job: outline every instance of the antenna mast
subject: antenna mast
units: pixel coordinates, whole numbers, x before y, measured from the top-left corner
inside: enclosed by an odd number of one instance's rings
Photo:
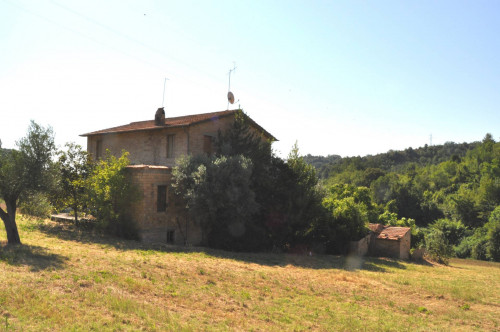
[[[231,73],[235,71],[237,67],[236,68],[234,61],[233,64],[233,68],[229,70],[229,74],[228,72],[229,77],[228,92],[227,96],[228,100],[227,109],[229,109],[229,105],[230,103],[233,104],[234,102],[234,96],[232,92],[230,91]]]
[[[163,96],[162,103],[162,108],[164,107],[165,91],[166,85],[166,81],[169,80],[169,79],[165,77],[164,82]]]

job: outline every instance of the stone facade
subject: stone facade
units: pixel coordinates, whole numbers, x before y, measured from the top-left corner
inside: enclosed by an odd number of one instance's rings
[[[193,126],[180,127],[161,127],[151,130],[98,134],[87,137],[87,147],[89,153],[99,158],[103,156],[105,151],[108,150],[115,156],[120,156],[123,149],[128,150],[131,164],[162,165],[173,167],[175,164],[175,159],[183,155],[198,154],[204,153],[206,146],[207,139],[216,137],[219,129],[224,130],[232,123],[233,119],[231,116],[201,123]],[[169,147],[173,147],[172,151],[169,151]],[[169,142],[173,138],[173,143]]]
[[[141,194],[141,199],[131,207],[132,212],[130,217],[138,227],[141,240],[145,242],[171,243],[181,245],[198,245],[202,243],[203,239],[201,228],[189,218],[187,212],[174,198],[171,187],[172,169],[175,164],[175,159],[184,155],[194,155],[213,152],[213,142],[219,130],[223,131],[230,127],[239,110],[200,114],[173,118],[163,118],[155,115],[155,120],[136,122],[126,125],[102,130],[82,135],[87,137],[87,151],[97,159],[103,157],[106,150],[119,158],[123,149],[128,151],[131,165],[126,169],[131,180],[137,187]],[[247,117],[252,127],[263,139],[276,140],[273,136]],[[161,114],[162,109],[158,109],[157,114]]]
[[[170,187],[171,181],[171,168],[166,166],[138,165],[132,165],[127,168],[128,174],[133,184],[137,187],[141,194],[141,196],[137,203],[133,206],[131,218],[139,227],[139,231],[140,239],[145,242],[151,242],[168,243],[180,245],[193,244],[199,244],[202,240],[202,235],[201,230],[187,215],[186,211],[175,199]],[[162,188],[166,191],[164,197],[160,193]]]

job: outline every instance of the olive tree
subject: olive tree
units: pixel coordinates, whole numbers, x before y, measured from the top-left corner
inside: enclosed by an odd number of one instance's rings
[[[0,149],[0,197],[5,201],[6,211],[0,208],[0,217],[4,223],[9,244],[19,244],[21,243],[16,222],[16,215],[17,205],[21,196],[29,192],[36,192],[43,191],[48,187],[50,179],[48,175],[52,161],[51,160],[55,150],[53,131],[51,127],[44,128],[31,120],[27,135],[16,143],[18,150],[10,150]]]

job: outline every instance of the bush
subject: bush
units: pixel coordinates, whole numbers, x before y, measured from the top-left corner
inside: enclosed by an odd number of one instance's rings
[[[49,201],[49,200],[45,194],[38,192],[30,193],[23,197],[20,204],[20,209],[22,213],[41,218],[48,218],[52,214],[53,208]]]
[[[441,230],[431,228],[425,236],[426,249],[429,256],[432,260],[448,265],[449,259],[453,253],[452,246],[448,242],[444,234]]]
[[[486,259],[487,238],[486,237],[486,229],[482,227],[475,230],[474,233],[470,236],[463,238],[459,245],[454,248],[455,253],[457,257],[462,258],[469,258],[484,260]]]
[[[460,221],[453,221],[445,218],[443,219],[439,219],[429,226],[431,228],[440,230],[451,245],[458,245],[466,234],[467,230],[466,226]]]
[[[106,159],[99,161],[88,180],[89,200],[91,213],[97,219],[98,227],[111,234],[129,239],[138,239],[137,226],[126,216],[130,215],[130,206],[137,200],[139,196],[137,189],[132,185],[125,173],[126,167],[129,163],[128,152],[123,151],[121,157],[117,158],[111,155],[108,153]]]
[[[491,226],[488,231],[487,238],[487,258],[488,258],[495,261],[500,261],[500,223]]]
[[[485,227],[487,230],[487,258],[496,261],[500,261],[500,206],[497,206],[490,215],[489,220]]]
[[[365,220],[362,217],[362,208],[354,202],[354,197],[349,197],[338,200],[331,197],[328,197],[323,200],[323,206],[328,212],[326,220],[326,227],[324,227],[326,238],[326,242],[327,252],[332,253],[338,253],[345,249],[348,242],[359,240],[368,234],[369,230],[366,226]]]

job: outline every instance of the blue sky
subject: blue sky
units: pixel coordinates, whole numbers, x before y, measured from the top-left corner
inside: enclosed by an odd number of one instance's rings
[[[280,140],[275,145],[276,152],[285,157],[296,140],[302,154],[338,154],[345,156],[373,154],[429,144],[441,144],[447,141],[466,142],[481,140],[488,131],[498,140],[500,133],[500,3],[495,1],[162,1],[62,1],[0,0],[0,117],[2,121],[0,136],[4,147],[13,147],[16,140],[24,135],[31,119],[54,128],[57,144],[74,141],[85,146],[86,142],[79,134],[140,120],[151,119],[162,102],[164,78],[168,76],[165,99],[167,117],[224,110],[227,106],[228,72],[235,64],[237,68],[231,78],[231,88],[240,106],[255,120]]]

